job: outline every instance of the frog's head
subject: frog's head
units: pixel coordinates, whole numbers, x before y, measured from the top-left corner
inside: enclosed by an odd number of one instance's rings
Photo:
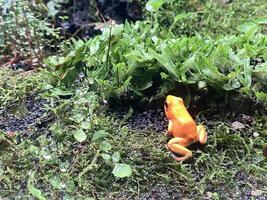
[[[168,95],[165,101],[164,106],[165,113],[168,119],[172,119],[176,117],[177,113],[178,110],[179,112],[179,108],[184,107],[184,103],[182,98],[170,95]]]

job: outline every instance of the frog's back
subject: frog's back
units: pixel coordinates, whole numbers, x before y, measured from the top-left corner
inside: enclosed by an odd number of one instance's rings
[[[174,137],[191,138],[197,138],[197,130],[195,122],[192,119],[190,115],[189,115],[188,119],[187,117],[179,118],[176,120],[175,121],[174,125],[175,129],[173,131],[173,135]]]

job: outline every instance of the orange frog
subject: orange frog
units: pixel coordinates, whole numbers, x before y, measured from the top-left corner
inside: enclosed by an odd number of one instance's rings
[[[168,95],[164,105],[165,113],[169,121],[168,128],[166,135],[172,137],[174,137],[168,142],[167,146],[170,150],[172,152],[176,154],[180,154],[181,157],[174,156],[175,160],[182,161],[187,159],[192,156],[192,152],[188,149],[186,147],[198,141],[202,144],[205,144],[207,140],[207,134],[203,125],[197,125],[192,118],[184,105],[182,98],[177,97]]]

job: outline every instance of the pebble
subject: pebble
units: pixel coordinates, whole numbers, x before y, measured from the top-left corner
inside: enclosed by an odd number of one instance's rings
[[[238,121],[236,121],[232,123],[231,126],[233,130],[241,130],[245,128],[245,125]]]

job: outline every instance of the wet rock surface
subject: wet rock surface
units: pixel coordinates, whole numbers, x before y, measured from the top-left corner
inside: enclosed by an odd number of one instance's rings
[[[0,130],[6,131],[9,132],[16,132],[25,131],[29,129],[37,128],[39,129],[45,127],[47,124],[45,118],[47,113],[46,112],[45,106],[48,102],[46,100],[38,98],[30,97],[28,97],[23,100],[15,103],[14,104],[13,106],[7,107],[3,110],[0,111],[1,112],[0,119]]]

